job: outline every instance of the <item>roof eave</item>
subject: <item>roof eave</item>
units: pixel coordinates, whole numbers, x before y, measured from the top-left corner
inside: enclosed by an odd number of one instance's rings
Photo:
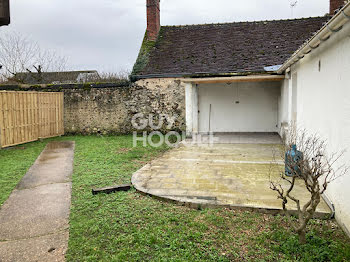
[[[197,84],[205,84],[224,83],[245,82],[279,82],[284,80],[286,76],[282,75],[272,75],[261,74],[257,75],[236,76],[226,77],[222,77],[200,78],[192,78],[189,79],[187,78],[181,80],[186,83]]]
[[[282,66],[276,73],[282,74],[291,66],[296,63],[306,55],[310,53],[314,49],[320,46],[321,43],[328,40],[331,35],[341,30],[344,25],[350,20],[350,1],[336,14],[317,32],[298,49]]]
[[[223,77],[231,77],[240,76],[261,75],[274,75],[278,74],[276,72],[258,71],[252,72],[254,71],[247,71],[245,72],[235,72],[219,73],[221,72],[215,73],[208,72],[186,73],[176,73],[158,74],[136,75],[131,75],[130,78],[136,80],[156,78],[202,78]]]

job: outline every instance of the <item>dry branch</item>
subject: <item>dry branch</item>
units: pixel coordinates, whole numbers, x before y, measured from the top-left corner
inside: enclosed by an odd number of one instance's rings
[[[286,182],[287,187],[280,182],[270,180],[270,188],[277,192],[278,198],[282,200],[282,206],[285,213],[290,219],[292,211],[286,206],[290,200],[295,203],[297,208],[297,213],[298,223],[292,223],[291,219],[290,221],[294,229],[299,236],[299,240],[301,244],[306,243],[306,229],[308,222],[312,219],[321,200],[321,195],[327,190],[329,183],[342,176],[348,172],[348,168],[345,164],[335,167],[344,154],[345,150],[337,153],[327,154],[327,145],[326,141],[321,139],[318,135],[310,135],[304,130],[298,130],[292,126],[293,128],[286,138],[285,145],[285,152],[291,152],[294,145],[303,155],[302,159],[294,157],[290,154],[283,154],[284,163],[291,176],[287,176],[285,172],[281,172],[280,177],[282,181]],[[309,199],[303,206],[297,196],[292,195],[297,180],[302,181],[309,194]]]

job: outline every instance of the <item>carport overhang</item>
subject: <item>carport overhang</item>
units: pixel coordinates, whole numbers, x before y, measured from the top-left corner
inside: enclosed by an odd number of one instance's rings
[[[196,78],[182,78],[181,80],[185,86],[186,110],[186,133],[188,137],[192,137],[193,134],[197,134],[199,131],[199,123],[198,118],[199,109],[198,102],[199,102],[198,95],[198,85],[203,84],[225,84],[244,82],[253,82],[257,83],[262,82],[281,82],[285,79],[285,75],[248,75],[246,76],[220,77]]]
[[[249,76],[244,76],[224,77],[200,78],[186,78],[182,79],[182,82],[189,84],[201,84],[220,83],[224,83],[245,82],[267,82],[265,81],[271,82],[276,81],[280,81],[284,80],[285,76],[283,75],[247,75]]]

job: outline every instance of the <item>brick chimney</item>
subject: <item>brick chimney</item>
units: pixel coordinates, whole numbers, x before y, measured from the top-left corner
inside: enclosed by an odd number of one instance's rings
[[[148,40],[153,41],[157,39],[160,28],[160,0],[147,0],[147,34]]]
[[[343,6],[345,2],[344,0],[330,0],[330,15],[334,15],[337,10],[342,7],[343,7]]]

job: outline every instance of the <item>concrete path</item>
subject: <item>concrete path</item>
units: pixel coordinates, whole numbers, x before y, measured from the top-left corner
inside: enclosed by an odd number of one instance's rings
[[[73,169],[74,148],[75,146],[74,142],[66,141],[68,142],[51,142],[47,146],[7,200],[0,209],[0,261],[64,261],[65,253],[67,249],[69,232],[69,217],[71,198],[71,176]]]
[[[273,155],[281,156],[282,145],[276,144],[262,144],[215,144],[211,146],[207,145],[183,145],[170,151],[135,173],[132,177],[132,182],[136,189],[145,193],[191,205],[218,206],[226,206],[231,208],[254,209],[270,213],[281,213],[281,200],[277,199],[276,192],[270,190],[270,175],[275,182],[280,180],[279,174],[285,169],[282,160],[274,161]],[[304,204],[307,200],[308,193],[302,182],[298,181],[294,189],[294,193]],[[317,209],[317,217],[328,216],[331,211],[323,200]],[[290,202],[290,209],[297,209]],[[285,180],[280,182],[285,185]]]

